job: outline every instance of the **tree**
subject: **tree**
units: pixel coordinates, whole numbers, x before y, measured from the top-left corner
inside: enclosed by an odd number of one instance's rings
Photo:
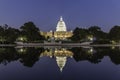
[[[6,38],[7,42],[11,43],[12,41],[12,43],[15,42],[20,33],[18,29],[13,28],[9,27],[6,31],[5,34],[6,32]]]
[[[114,40],[118,42],[120,41],[120,26],[115,26],[112,28],[111,29],[109,33],[109,38],[112,40]]]
[[[15,42],[17,37],[18,37],[19,33],[19,30],[14,28],[9,27],[6,23],[4,26],[0,26],[0,42],[3,43],[14,43]]]
[[[103,32],[100,27],[96,26],[90,26],[92,27],[88,28],[88,30],[90,33],[91,34],[97,39],[95,40],[103,40],[108,38],[108,33]]]
[[[20,27],[21,31],[21,36],[22,36],[26,37],[27,41],[33,41],[44,40],[45,39],[41,34],[40,36],[40,32],[39,28],[37,28],[35,24],[32,22],[28,22],[26,23],[22,26]]]
[[[97,26],[91,26],[88,30],[95,33],[96,32],[101,31],[101,28]]]
[[[0,42],[3,43],[5,41],[4,36],[4,29],[1,25],[0,28]]]
[[[73,32],[73,37],[72,35],[71,40],[75,41],[79,41],[80,38],[79,33],[79,28],[77,27]]]
[[[76,41],[79,42],[86,39],[89,34],[88,30],[87,29],[77,28],[79,27],[75,28],[75,30],[73,32],[73,36],[71,38],[72,41]]]

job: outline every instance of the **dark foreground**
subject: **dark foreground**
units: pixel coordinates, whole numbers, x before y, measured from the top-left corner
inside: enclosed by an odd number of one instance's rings
[[[63,47],[59,46],[55,47],[56,46],[46,47],[30,47],[29,48],[25,47],[0,47],[0,80],[120,80],[120,48],[118,47],[91,47],[85,46],[84,48],[80,47]]]

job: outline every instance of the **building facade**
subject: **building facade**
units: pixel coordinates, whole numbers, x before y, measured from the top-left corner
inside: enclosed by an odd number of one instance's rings
[[[67,28],[65,22],[64,22],[62,17],[60,17],[60,19],[57,24],[56,31],[42,32],[41,31],[41,35],[45,36],[47,39],[54,37],[55,40],[64,40],[72,36],[73,35],[72,31],[67,31]]]

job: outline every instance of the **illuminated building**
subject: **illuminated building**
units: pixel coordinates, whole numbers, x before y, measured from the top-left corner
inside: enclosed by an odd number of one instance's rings
[[[56,41],[57,40],[64,40],[72,36],[73,35],[72,31],[67,31],[67,28],[65,23],[62,17],[60,17],[60,19],[57,24],[56,31],[52,31],[52,30],[48,32],[41,32],[41,36],[42,35],[49,39],[50,38],[54,37]]]

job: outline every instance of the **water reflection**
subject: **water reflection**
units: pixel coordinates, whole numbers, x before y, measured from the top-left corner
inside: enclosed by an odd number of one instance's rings
[[[91,63],[97,64],[101,62],[104,57],[107,56],[110,58],[111,62],[117,65],[119,65],[120,63],[120,48],[118,47],[100,47],[102,48],[96,47],[86,47],[82,48],[82,47],[64,48],[59,48],[55,47],[49,48],[51,47],[47,48],[37,47],[28,47],[30,48],[24,47],[15,47],[17,48],[9,47],[1,47],[0,50],[0,64],[2,64],[6,65],[11,62],[13,61],[17,61],[21,62],[24,66],[31,67],[42,57],[46,57],[55,58],[56,62],[56,63],[58,66],[60,70],[60,71],[64,71],[63,70],[66,64],[68,58],[73,58],[76,62],[85,61],[89,61]]]
[[[73,58],[74,56],[74,58],[77,62],[80,61],[86,60],[92,63],[96,63],[94,64],[101,62],[104,57],[107,56],[108,56],[113,63],[117,65],[120,64],[120,51],[119,47],[115,47],[114,49],[110,47],[95,47],[93,48],[72,48],[71,50],[74,54]]]
[[[32,67],[35,63],[36,62],[39,60],[39,57],[42,52],[44,52],[44,48],[39,47],[41,48],[36,48],[32,47],[28,48],[24,47],[26,48],[16,48],[17,53],[19,57],[19,61],[25,66]]]
[[[51,49],[47,49],[39,56],[41,57],[45,56],[49,56],[50,58],[54,58],[55,57],[56,58],[56,62],[61,72],[62,72],[63,68],[64,68],[67,61],[67,58],[71,57],[72,59],[73,53],[65,48],[59,48],[61,49],[57,48],[49,48]]]

